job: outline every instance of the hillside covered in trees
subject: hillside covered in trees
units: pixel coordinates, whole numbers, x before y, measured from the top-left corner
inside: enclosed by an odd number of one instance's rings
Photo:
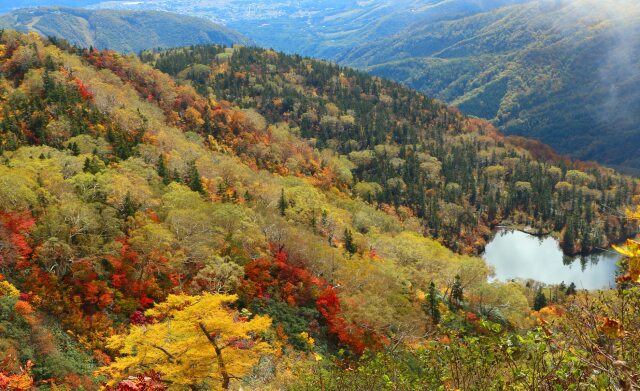
[[[596,161],[624,172],[637,174],[640,169],[636,151],[640,106],[637,64],[640,59],[640,8],[635,0],[412,0],[398,1],[386,0],[358,1],[354,0],[284,1],[240,0],[195,2],[188,0],[157,1],[153,0],[129,1],[69,0],[65,4],[92,7],[113,16],[111,9],[147,11],[158,10],[206,18],[245,34],[260,46],[333,61],[400,82],[426,94],[460,108],[462,112],[488,120],[506,134],[534,138],[573,158]],[[168,28],[167,46],[163,40],[147,40],[143,30],[125,23],[93,47],[132,50],[210,42],[201,34],[192,36],[181,26]],[[6,24],[16,29],[39,24],[47,34],[59,36],[87,48],[93,43],[80,34],[83,24],[70,27],[67,18],[60,21],[50,15],[47,23],[26,16],[26,24]],[[55,0],[21,0],[7,8],[49,4]],[[134,31],[128,37],[137,47],[128,48],[119,31]],[[109,23],[120,20],[111,16],[102,18]],[[146,28],[157,29],[157,24],[147,23]],[[625,144],[624,153],[619,153],[620,144]],[[188,38],[179,40],[175,33]],[[229,43],[215,39],[212,43]]]
[[[338,154],[345,165],[341,170],[343,181],[352,182],[352,194],[371,203],[419,218],[424,232],[459,252],[476,253],[481,250],[495,225],[502,224],[533,228],[539,232],[555,232],[560,235],[567,253],[589,252],[625,238],[634,232],[635,226],[611,212],[628,204],[636,193],[636,182],[604,168],[566,160],[554,155],[547,147],[520,139],[506,139],[488,122],[465,117],[456,110],[395,83],[327,63],[250,48],[226,49],[222,47],[210,46],[143,54],[143,58],[161,70],[193,84],[202,95],[230,101],[251,113],[256,111],[270,123],[311,142],[313,147],[325,153]],[[299,162],[295,158],[287,158],[284,164],[298,171]]]
[[[637,65],[640,59],[640,9],[636,0],[407,0],[403,1],[385,0],[358,1],[354,0],[285,1],[239,0],[194,2],[189,0],[156,1],[152,0],[128,1],[69,0],[61,3],[90,7],[112,14],[108,9],[148,11],[159,10],[206,18],[241,32],[260,46],[333,61],[400,82],[425,94],[460,108],[463,113],[487,119],[505,134],[537,139],[563,154],[582,160],[593,160],[623,172],[638,174],[640,167],[637,148],[640,101]],[[201,37],[191,36],[182,28],[169,28],[170,40],[182,44],[160,45],[163,41],[146,40],[146,34],[128,34],[137,47],[129,49],[119,35],[119,30],[141,31],[124,23],[115,34],[106,34],[103,45],[92,45],[121,50],[135,50],[209,42]],[[85,47],[91,45],[90,39],[78,39],[82,25],[70,27],[66,21],[46,24],[47,34],[59,36]],[[55,0],[18,0],[6,8],[51,4]],[[174,32],[190,38],[186,40],[176,39]],[[37,19],[26,17],[27,23],[38,24]],[[157,30],[157,25],[150,23],[146,26]],[[6,24],[15,29],[20,25]]]
[[[379,76],[391,78],[459,107],[465,113],[488,119],[505,133],[532,137],[550,145],[560,152],[584,160],[595,160],[608,165],[634,171],[640,168],[638,149],[640,100],[637,64],[640,58],[640,8],[636,1],[620,0],[610,1],[569,0],[565,1],[533,1],[448,20],[424,21],[387,38],[367,43],[337,56],[337,60]]]
[[[80,47],[115,50],[121,52],[137,52],[150,48],[165,48],[199,44],[215,44],[228,45],[249,43],[250,41],[239,33],[204,19],[158,11],[132,11],[94,10],[60,7],[41,7],[20,9],[0,16],[0,28],[9,28],[24,32],[34,31],[46,37],[58,37]]]
[[[494,128],[393,83],[327,64],[255,49],[228,49],[212,46],[145,54],[142,58],[175,75],[179,81],[132,56],[74,48],[64,43],[5,29],[0,42],[0,389],[81,390],[218,390],[235,389],[277,390],[568,389],[573,386],[612,390],[638,387],[640,347],[638,247],[629,242],[617,290],[593,294],[562,285],[547,287],[534,282],[488,282],[492,270],[479,258],[458,252],[473,252],[482,240],[485,217],[494,207],[496,221],[509,218],[555,225],[559,207],[571,212],[563,216],[582,230],[571,246],[584,247],[583,221],[589,217],[594,228],[589,240],[608,240],[630,228],[630,223],[616,212],[634,203],[635,181],[600,167],[569,162],[526,140],[506,140]],[[534,197],[533,189],[548,190],[549,205]],[[459,251],[452,251],[428,236],[437,238]]]

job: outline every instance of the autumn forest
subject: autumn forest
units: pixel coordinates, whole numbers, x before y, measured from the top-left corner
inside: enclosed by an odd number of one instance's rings
[[[0,31],[0,390],[640,390],[640,244],[630,239],[638,232],[639,180],[595,163],[568,159],[538,141],[502,134],[495,126],[397,83],[328,62],[253,47],[201,45],[128,54],[73,46],[64,40],[8,30]],[[588,291],[566,284],[550,285],[531,280],[497,281],[480,255],[500,225],[557,238],[565,255],[589,254],[612,245],[623,255],[614,289]]]

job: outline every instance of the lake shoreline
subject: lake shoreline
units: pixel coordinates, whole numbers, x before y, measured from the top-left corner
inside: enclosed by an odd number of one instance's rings
[[[557,239],[549,235],[536,236],[517,228],[506,226],[498,226],[495,231],[493,239],[489,242],[481,256],[495,271],[495,278],[500,281],[523,280],[533,280],[550,285],[574,282],[580,289],[602,289],[615,287],[615,279],[618,268],[618,261],[622,256],[614,251],[604,250],[599,250],[586,255],[567,255],[563,252]]]
[[[492,227],[491,234],[486,240],[487,244],[494,240],[497,233],[501,230],[508,230],[521,232],[534,237],[541,238],[553,238],[560,243],[560,233],[555,231],[545,231],[541,232],[537,229],[527,225],[518,225],[505,223],[501,223]],[[635,233],[624,238],[618,241],[614,241],[610,242],[607,249],[595,246],[588,252],[578,251],[571,253],[566,252],[560,245],[560,247],[564,255],[572,257],[584,256],[588,256],[608,251],[614,245],[621,246],[628,240],[640,235],[640,231]],[[486,244],[478,254],[480,256],[485,252]]]

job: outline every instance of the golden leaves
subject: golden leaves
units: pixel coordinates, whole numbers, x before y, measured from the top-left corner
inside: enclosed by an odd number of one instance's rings
[[[26,364],[25,368],[21,368],[21,372],[17,374],[10,375],[0,371],[0,390],[9,390],[20,391],[32,389],[33,385],[33,379],[30,374],[30,370],[33,366],[33,362],[29,360]]]
[[[620,338],[625,336],[625,332],[623,327],[620,321],[610,318],[606,317],[601,317],[601,324],[598,329],[606,335],[611,338]]]
[[[630,209],[627,209],[626,211],[626,217],[632,220],[640,220],[640,208],[639,208],[634,211]]]
[[[626,274],[618,278],[618,282],[623,283],[640,283],[640,242],[633,240],[627,240],[627,241],[624,247],[612,246],[615,250],[627,258],[628,264],[628,270]],[[627,209],[626,212],[627,217],[631,220],[640,220],[640,207],[635,210]]]
[[[306,343],[309,348],[313,348],[315,345],[315,339],[310,336],[308,332],[304,331],[300,333],[299,332],[299,337],[306,342]]]
[[[11,297],[17,298],[18,297],[20,293],[18,289],[10,283],[7,281],[0,281],[0,297],[5,296],[5,295]]]
[[[150,323],[133,326],[126,336],[116,336],[110,339],[109,347],[118,350],[122,355],[109,366],[99,370],[116,381],[149,369],[162,373],[164,379],[180,386],[205,386],[209,389],[220,389],[232,378],[239,378],[245,375],[262,356],[274,352],[273,347],[259,337],[271,327],[271,318],[259,315],[249,319],[228,307],[238,299],[236,295],[205,294],[200,296],[170,295],[165,302],[157,305],[144,313],[147,317],[155,319],[156,323]]]
[[[615,246],[614,244],[613,248],[628,259],[628,269],[627,273],[618,279],[619,282],[623,282],[640,283],[640,242],[632,240],[628,240],[624,247]]]

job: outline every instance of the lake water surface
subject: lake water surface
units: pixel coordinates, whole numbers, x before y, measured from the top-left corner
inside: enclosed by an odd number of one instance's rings
[[[597,289],[615,286],[615,274],[620,257],[617,253],[608,251],[585,256],[569,257],[564,255],[557,240],[552,237],[537,237],[515,230],[501,229],[486,247],[483,257],[488,263],[494,266],[497,279],[503,281],[514,279],[532,279],[549,284],[558,284],[564,281],[567,286],[572,282],[580,289]]]

